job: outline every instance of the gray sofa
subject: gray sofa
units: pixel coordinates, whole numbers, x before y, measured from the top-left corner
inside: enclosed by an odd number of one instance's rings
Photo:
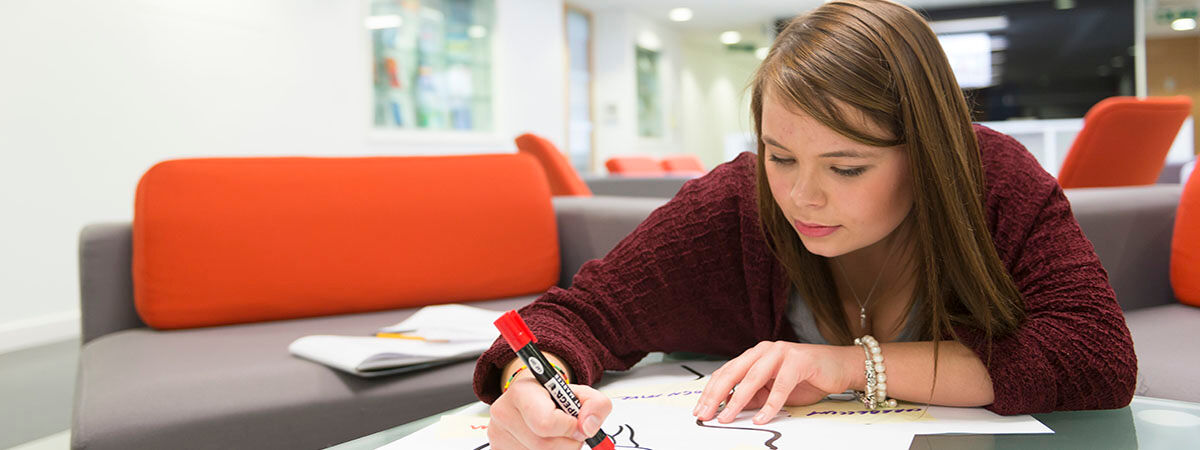
[[[1094,245],[1124,311],[1133,339],[1139,366],[1137,395],[1200,402],[1200,386],[1194,383],[1192,374],[1200,365],[1200,353],[1188,347],[1200,339],[1200,309],[1176,302],[1169,280],[1169,265],[1172,234],[1182,186],[1175,183],[1139,187],[1074,189],[1066,191],[1076,218],[1085,234]]]
[[[608,175],[604,176],[592,175],[583,177],[583,181],[596,196],[623,196],[636,197],[671,198],[677,193],[684,183],[696,177],[679,175],[653,177]]]
[[[80,242],[83,342],[73,421],[72,448],[310,448],[328,446],[433,414],[474,400],[471,388],[472,360],[421,372],[367,381],[289,356],[285,346],[296,337],[314,333],[355,334],[407,318],[413,309],[175,331],[157,331],[145,327],[134,312],[130,276],[130,224],[104,224],[85,227]],[[1138,394],[1200,402],[1200,392],[1188,376],[1200,363],[1200,353],[1180,350],[1180,345],[1200,340],[1200,310],[1175,302],[1167,278],[1171,231],[1180,191],[1178,184],[1148,187],[1088,189],[1068,191],[1077,219],[1096,247],[1132,329],[1140,367]],[[563,267],[559,286],[568,286],[572,275],[588,260],[602,256],[666,199],[650,198],[554,198]],[[533,300],[533,296],[473,303],[498,310],[517,307]]]
[[[413,309],[160,332],[146,327],[134,310],[131,274],[131,229],[129,223],[87,225],[80,235],[82,343],[72,428],[72,447],[95,449],[166,448],[321,448],[385,429],[476,400],[470,387],[474,361],[466,361],[422,372],[367,380],[290,356],[286,348],[291,341],[306,334],[362,334],[410,316]],[[562,267],[559,285],[566,287],[582,263],[602,256],[666,199],[605,197],[583,198],[554,198]],[[501,310],[517,308],[535,299],[536,295],[472,303],[480,307]]]

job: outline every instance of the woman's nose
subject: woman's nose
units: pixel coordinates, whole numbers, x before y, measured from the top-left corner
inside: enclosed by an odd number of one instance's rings
[[[805,174],[800,176],[796,179],[790,192],[791,198],[795,205],[803,207],[808,206],[822,206],[825,200],[825,196],[815,176]]]

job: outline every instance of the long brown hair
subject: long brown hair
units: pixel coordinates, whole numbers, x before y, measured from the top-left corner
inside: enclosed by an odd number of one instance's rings
[[[997,253],[984,217],[982,161],[967,106],[938,40],[920,15],[906,6],[882,0],[833,1],[792,20],[779,35],[751,82],[751,107],[756,133],[761,137],[764,94],[782,100],[840,134],[861,143],[880,147],[903,146],[910,165],[914,204],[907,219],[912,261],[917,273],[914,297],[920,299],[921,337],[928,340],[959,339],[952,327],[963,325],[984,331],[987,341],[1014,331],[1023,317],[1023,303],[1018,290]],[[773,198],[766,178],[764,144],[759,138],[757,175],[759,214],[769,244],[818,321],[834,334],[833,344],[847,345],[853,341],[826,258],[809,252]],[[889,132],[895,138],[882,138],[858,127],[846,116],[857,111]]]

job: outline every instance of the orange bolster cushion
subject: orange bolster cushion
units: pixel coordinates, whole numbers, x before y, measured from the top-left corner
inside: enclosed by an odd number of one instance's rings
[[[560,265],[557,231],[549,189],[539,165],[527,155],[504,154],[443,157],[305,158],[227,158],[172,160],[157,164],[144,175],[138,184],[133,229],[133,273],[135,306],[146,324],[161,330],[307,317],[509,297],[543,292],[558,281]]]
[[[1183,303],[1200,307],[1200,173],[1193,173],[1185,185],[1177,212],[1175,225],[1173,233],[1170,266],[1170,279],[1177,299]]]

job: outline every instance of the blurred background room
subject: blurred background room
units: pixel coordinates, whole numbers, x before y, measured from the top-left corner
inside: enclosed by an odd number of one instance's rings
[[[528,152],[542,162],[555,195],[609,195],[669,198],[685,182],[755,147],[746,84],[788,18],[822,4],[815,0],[0,0],[0,211],[5,212],[0,240],[0,448],[67,448],[81,340],[79,233],[87,224],[131,221],[138,180],[156,162],[184,158],[295,156],[433,156]],[[925,15],[939,37],[977,121],[1019,139],[1051,175],[1059,176],[1091,109],[1110,97],[1190,98],[1190,110],[1153,157],[1153,184],[1183,184],[1193,167],[1198,144],[1194,121],[1200,106],[1200,0],[902,0]]]

